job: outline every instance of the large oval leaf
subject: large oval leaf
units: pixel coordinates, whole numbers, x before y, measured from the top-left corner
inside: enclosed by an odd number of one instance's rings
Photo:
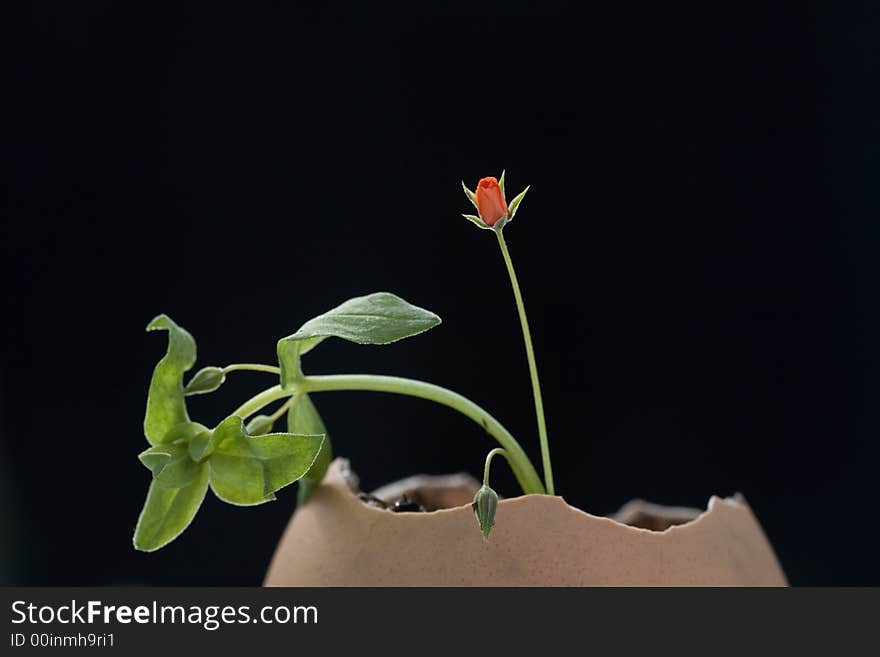
[[[273,433],[257,436],[248,436],[240,417],[233,416],[223,421],[215,430],[216,448],[208,460],[210,468],[210,485],[217,497],[228,503],[245,506],[263,503],[274,499],[274,492],[298,480],[311,468],[317,457],[324,439],[323,435],[296,435],[285,433]]]
[[[138,521],[133,540],[136,549],[144,551],[154,551],[171,542],[188,527],[202,503],[208,487],[208,464],[199,464],[194,480],[186,486],[178,488],[168,488],[154,480],[151,484],[145,504]]]
[[[380,292],[351,299],[324,314],[309,320],[295,333],[278,341],[277,350],[281,371],[281,383],[284,388],[290,388],[297,379],[301,378],[300,356],[310,350],[327,337],[337,337],[360,344],[388,344],[426,331],[440,323],[441,319],[435,314],[425,309],[412,305],[394,294]]]
[[[144,434],[151,445],[161,444],[169,431],[178,424],[189,421],[184,399],[182,379],[184,373],[193,367],[196,359],[196,346],[194,338],[186,330],[179,326],[167,315],[162,314],[153,319],[147,326],[147,331],[160,330],[168,330],[168,346],[166,354],[155,366],[149,389],[144,424]]]

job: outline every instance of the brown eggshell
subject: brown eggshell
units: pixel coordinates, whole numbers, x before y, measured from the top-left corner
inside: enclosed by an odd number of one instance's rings
[[[786,578],[761,528],[743,497],[709,499],[707,511],[664,507],[636,501],[627,505],[613,518],[594,516],[568,505],[560,496],[528,495],[501,500],[489,542],[483,539],[469,503],[476,484],[470,477],[411,479],[375,491],[386,501],[407,490],[426,507],[456,501],[461,505],[428,512],[397,513],[365,504],[352,491],[346,480],[346,461],[337,459],[309,502],[296,511],[277,548],[264,583],[271,586],[787,586]]]

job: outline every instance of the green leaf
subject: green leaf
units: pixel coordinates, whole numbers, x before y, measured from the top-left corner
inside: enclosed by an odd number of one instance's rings
[[[184,399],[182,380],[182,375],[192,367],[196,359],[196,345],[192,336],[169,317],[163,314],[151,321],[146,330],[165,330],[169,331],[167,352],[155,367],[149,389],[144,425],[145,436],[151,445],[160,444],[168,431],[176,425],[189,420]]]
[[[190,456],[187,444],[169,444],[150,448],[139,455],[139,459],[152,472],[154,481],[161,486],[169,488],[181,488],[189,485],[195,480],[198,474],[199,466]]]
[[[184,389],[184,394],[187,395],[210,393],[218,389],[225,381],[225,372],[221,367],[210,366],[201,369],[191,378]]]
[[[215,450],[219,439],[213,431],[207,430],[188,440],[188,451],[191,459],[197,462],[200,462],[209,457]]]
[[[463,189],[466,195],[470,201],[473,205],[475,209],[478,209],[475,193],[470,190],[465,184],[462,179],[461,184]]]
[[[351,299],[324,314],[309,320],[295,333],[278,341],[277,350],[281,371],[281,385],[287,390],[303,376],[300,364],[300,356],[306,353],[327,337],[337,337],[360,344],[388,344],[423,332],[441,323],[440,318],[432,312],[410,304],[396,295],[381,292]]]
[[[218,441],[216,449],[209,459],[211,487],[217,497],[228,503],[245,506],[259,504],[275,499],[274,492],[298,480],[309,470],[316,459],[325,438],[321,435],[296,435],[285,433],[275,433],[258,436],[248,436],[240,417],[232,416],[221,422],[214,431]]]
[[[297,501],[301,504],[305,503],[320,483],[325,475],[333,456],[331,442],[325,425],[311,399],[306,393],[295,395],[287,414],[288,432],[293,434],[316,435],[325,435],[324,441],[315,462],[299,482]]]
[[[179,488],[170,488],[162,486],[156,481],[152,482],[142,511],[139,517],[133,540],[136,549],[144,551],[155,551],[173,540],[189,526],[204,498],[208,485],[208,464],[197,465],[196,478],[186,486]]]
[[[249,421],[246,427],[246,432],[252,436],[263,435],[269,433],[273,427],[274,421],[271,416],[265,415],[257,415]]]
[[[200,434],[211,431],[206,427],[198,422],[186,421],[178,424],[171,428],[161,439],[160,444],[165,444],[177,442],[189,442]]]
[[[146,468],[149,469],[154,477],[159,473],[172,458],[172,452],[167,448],[160,445],[155,447],[151,447],[138,455],[139,459]]]
[[[465,214],[461,215],[473,223],[479,228],[488,230],[492,230],[492,228],[485,224],[481,218],[475,215]]]
[[[509,216],[508,221],[512,220],[521,202],[526,194],[530,188],[528,185],[523,191],[512,200],[508,207],[509,211]]]
[[[502,193],[503,197],[505,193],[505,180],[506,170],[503,170],[501,176],[498,181],[498,183]]]

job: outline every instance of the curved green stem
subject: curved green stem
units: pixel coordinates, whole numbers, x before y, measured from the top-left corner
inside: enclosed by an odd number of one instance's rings
[[[292,404],[295,396],[292,396],[283,404],[270,416],[273,423],[279,420],[288,410]]]
[[[294,393],[289,390],[283,390],[280,385],[276,385],[259,393],[245,402],[231,414],[236,415],[245,420],[251,415],[257,412],[274,401],[290,396]]]
[[[509,431],[483,408],[459,394],[436,385],[414,380],[397,377],[373,375],[329,375],[323,376],[306,377],[296,386],[303,392],[358,390],[394,393],[422,398],[450,407],[468,417],[481,426],[505,448],[512,469],[524,493],[544,493],[545,489],[525,452]]]
[[[488,454],[485,461],[483,483],[484,487],[489,485],[489,478],[491,462],[495,455],[501,455],[508,459],[507,451],[500,447],[492,449]]]
[[[503,234],[502,230],[495,230],[513,289],[521,325],[529,368],[536,412],[544,475],[547,494],[555,494],[548,439],[541,392],[536,362],[528,322],[520,289],[512,261]]]
[[[270,373],[280,375],[280,367],[261,364],[245,363],[227,365],[223,369],[224,374],[235,371],[254,371]]]
[[[233,414],[244,419],[274,401],[299,392],[306,393],[332,391],[368,391],[394,393],[426,399],[454,409],[478,423],[505,448],[508,461],[524,493],[528,494],[545,492],[542,482],[521,446],[505,427],[481,407],[459,394],[439,386],[416,380],[397,377],[374,375],[331,375],[306,377],[298,381],[294,387],[286,390],[277,385],[258,394],[240,406]]]

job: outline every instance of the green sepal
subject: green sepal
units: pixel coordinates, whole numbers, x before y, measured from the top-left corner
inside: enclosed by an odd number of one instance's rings
[[[169,543],[182,533],[191,523],[205,496],[208,486],[208,464],[196,464],[196,476],[188,485],[178,488],[164,487],[155,480],[151,483],[148,494],[134,533],[133,542],[135,548],[142,551],[154,551]]]
[[[510,220],[510,216],[509,212],[500,218],[490,229],[498,232],[502,231],[506,225]]]
[[[462,216],[467,219],[473,223],[478,227],[482,229],[489,230],[493,228],[485,224],[481,218],[475,215],[463,214]]]
[[[303,393],[295,396],[288,411],[287,418],[288,432],[293,434],[324,435],[324,441],[316,459],[312,466],[299,482],[297,497],[298,504],[304,504],[321,482],[333,458],[332,446],[328,432],[322,419],[308,394]]]
[[[503,197],[505,193],[505,182],[506,170],[503,170],[501,175],[498,181],[499,186],[502,193]]]
[[[463,189],[467,197],[473,205],[475,209],[478,209],[475,193],[468,188],[462,179],[461,184]]]
[[[155,366],[149,388],[144,427],[145,436],[151,445],[160,444],[168,431],[176,425],[189,420],[185,404],[182,381],[183,374],[192,367],[196,359],[196,344],[191,334],[177,324],[166,315],[162,314],[153,319],[147,326],[146,331],[161,330],[168,330],[168,346],[166,354]]]
[[[209,366],[201,369],[193,376],[184,388],[184,395],[203,394],[209,393],[218,389],[225,381],[225,373],[222,368],[214,366]]]
[[[276,346],[281,372],[281,384],[284,389],[290,389],[303,375],[299,358],[328,337],[337,337],[359,344],[388,344],[426,331],[441,323],[440,317],[427,310],[413,305],[395,295],[384,291],[364,296],[352,298],[333,309],[308,321],[295,333],[280,340]]]
[[[508,207],[508,217],[507,221],[512,220],[521,202],[526,194],[529,190],[531,186],[528,186],[511,201]]]
[[[248,436],[241,418],[231,415],[213,430],[218,444],[208,460],[210,468],[210,486],[219,499],[232,504],[244,506],[256,505],[275,499],[275,492],[299,479],[309,470],[316,459],[325,437],[319,435],[296,435],[285,433],[275,433],[258,436]]]

